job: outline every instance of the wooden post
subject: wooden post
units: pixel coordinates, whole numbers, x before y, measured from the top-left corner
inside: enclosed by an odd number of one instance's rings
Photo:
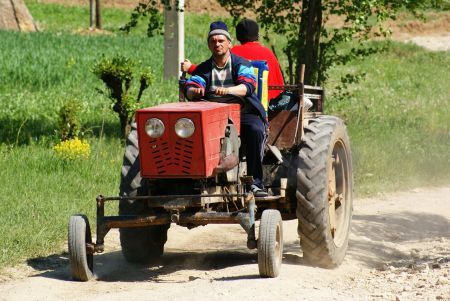
[[[94,0],[90,0],[90,29],[93,29],[94,28],[95,20],[95,5]]]
[[[180,73],[180,64],[183,59],[184,61],[184,0],[170,0],[170,10],[165,6],[164,15],[164,56],[164,79],[179,77]]]
[[[299,74],[299,82],[300,88],[298,91],[298,111],[297,120],[296,131],[294,139],[294,145],[300,145],[301,141],[302,136],[303,137],[304,133],[303,129],[304,111],[304,88],[305,68],[305,64],[301,64]]]
[[[96,18],[96,28],[98,29],[102,29],[102,25],[101,10],[101,0],[95,0],[96,2],[95,12]]]

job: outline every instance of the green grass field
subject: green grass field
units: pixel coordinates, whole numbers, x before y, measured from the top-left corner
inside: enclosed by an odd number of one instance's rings
[[[423,185],[437,185],[449,183],[450,175],[450,75],[446,67],[450,62],[450,54],[443,52],[430,52],[413,45],[392,43],[385,53],[372,56],[359,63],[333,71],[334,76],[348,72],[363,71],[367,73],[365,80],[353,88],[353,96],[345,101],[329,101],[328,113],[339,115],[347,121],[351,138],[355,168],[356,195],[365,195]],[[333,86],[333,78],[329,85]]]
[[[118,120],[110,109],[110,100],[95,91],[103,85],[92,73],[92,66],[103,55],[109,56],[120,54],[130,57],[143,66],[150,66],[155,74],[155,83],[143,94],[144,105],[178,100],[177,82],[162,80],[163,44],[162,36],[149,39],[143,36],[144,26],[128,37],[117,31],[117,27],[128,21],[128,12],[112,9],[104,9],[104,27],[112,33],[105,35],[75,34],[88,26],[88,9],[43,4],[30,0],[26,3],[45,31],[38,33],[28,34],[0,31],[0,268],[18,263],[27,258],[43,256],[62,251],[65,240],[69,215],[80,212],[86,213],[93,220],[96,194],[117,195],[123,148],[120,141]],[[347,66],[333,69],[327,88],[331,93],[342,73],[363,71],[367,73],[365,80],[352,87],[352,97],[340,102],[331,96],[327,99],[326,112],[346,119],[350,133],[354,162],[355,193],[360,196],[424,185],[448,184],[450,180],[450,94],[449,53],[426,51],[416,46],[392,43],[385,52]],[[84,137],[91,143],[92,153],[89,159],[70,162],[63,162],[55,156],[51,148],[58,141],[57,128],[58,109],[70,98],[81,102],[83,109],[82,120]],[[186,20],[186,56],[196,63],[208,56],[203,30],[212,19],[207,16],[187,15]],[[116,212],[112,205],[108,210]]]

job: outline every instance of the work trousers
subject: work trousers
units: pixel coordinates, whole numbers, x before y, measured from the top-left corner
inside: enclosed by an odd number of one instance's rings
[[[254,184],[263,189],[263,176],[262,163],[264,152],[264,146],[266,138],[266,124],[259,115],[253,114],[241,114],[241,143],[244,147],[243,149],[247,164],[247,175],[254,177]]]

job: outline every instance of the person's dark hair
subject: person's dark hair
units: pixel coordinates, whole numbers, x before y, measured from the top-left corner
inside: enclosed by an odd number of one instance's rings
[[[242,43],[256,41],[259,39],[259,27],[257,23],[253,20],[249,19],[243,19],[237,24],[236,29],[236,37],[238,41]]]

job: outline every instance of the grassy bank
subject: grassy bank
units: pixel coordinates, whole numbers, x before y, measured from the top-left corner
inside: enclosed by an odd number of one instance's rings
[[[363,72],[367,74],[364,81],[352,87],[352,96],[343,101],[336,101],[331,98],[327,109],[330,114],[337,114],[345,119],[349,128],[355,165],[355,178],[357,195],[366,195],[424,185],[441,185],[449,182],[450,176],[450,106],[450,75],[446,68],[450,63],[450,54],[443,52],[431,52],[411,44],[391,43],[385,53],[372,56],[362,61],[343,68],[333,70],[333,78],[329,84],[331,90],[339,76],[347,72]]]
[[[139,31],[129,36],[118,33],[116,29],[127,20],[128,12],[105,8],[105,27],[112,33],[107,35],[73,34],[87,27],[87,9],[54,5],[45,5],[29,0],[27,4],[35,18],[43,25],[44,33],[24,34],[0,31],[0,164],[0,268],[30,257],[41,256],[61,251],[61,247],[66,238],[66,225],[69,215],[78,212],[87,213],[92,221],[94,214],[94,199],[97,194],[117,194],[122,150],[120,139],[118,121],[110,109],[110,101],[95,90],[103,85],[91,72],[93,64],[103,55],[122,54],[135,60],[141,66],[150,66],[155,74],[155,83],[143,94],[144,105],[152,105],[160,102],[177,100],[177,80],[162,81],[163,43],[161,36],[149,39],[142,36]],[[347,72],[366,71],[366,79],[352,88],[352,97],[339,102],[331,96],[327,99],[326,112],[345,118],[349,128],[355,165],[354,171],[356,196],[360,196],[420,185],[438,185],[450,182],[450,94],[449,53],[438,52],[432,53],[415,46],[392,43],[385,53],[374,55],[363,61],[332,70],[328,90],[332,91],[341,75]],[[59,160],[50,148],[57,142],[57,113],[62,103],[70,99],[75,99],[82,103],[83,111],[82,120],[84,137],[91,143],[92,153],[89,159],[66,163]],[[203,31],[211,19],[207,16],[187,16],[186,56],[197,63],[208,56]]]
[[[118,139],[108,139],[102,140],[96,139],[91,141],[92,152],[90,159],[71,162],[64,162],[59,159],[50,151],[47,143],[41,143],[17,147],[10,149],[4,146],[0,147],[0,163],[2,184],[0,190],[2,194],[0,198],[0,218],[1,222],[0,231],[1,242],[0,247],[0,268],[6,265],[18,263],[21,259],[40,256],[61,250],[66,234],[68,216],[78,212],[84,212],[91,217],[95,216],[95,196],[100,193],[111,194],[117,194],[117,183],[122,157],[118,150],[122,148],[121,143]]]

